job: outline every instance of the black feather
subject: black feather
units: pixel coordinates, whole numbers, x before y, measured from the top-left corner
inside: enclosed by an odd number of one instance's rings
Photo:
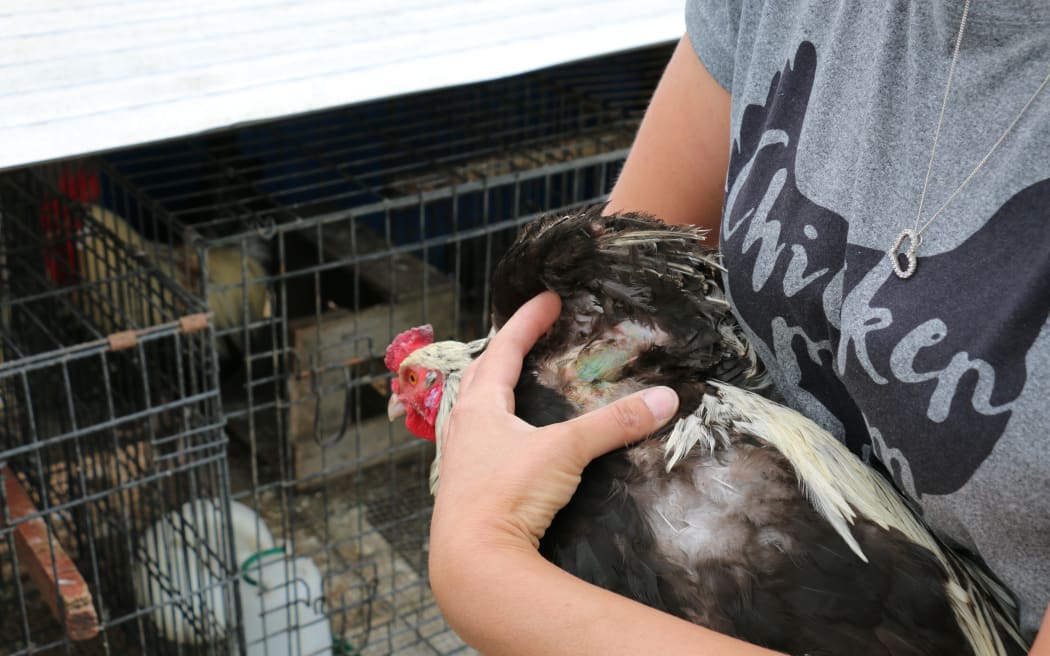
[[[534,377],[526,373],[520,377],[515,389],[515,414],[531,425],[539,427],[561,422],[571,418],[576,414],[575,409],[563,396],[552,390],[539,384]]]
[[[540,550],[544,556],[564,569],[582,579],[659,609],[681,616],[685,610],[677,603],[664,563],[655,552],[653,535],[646,528],[637,503],[620,483],[629,473],[630,466],[621,450],[596,459],[585,470],[581,483],[569,506],[558,513],[541,542]]]

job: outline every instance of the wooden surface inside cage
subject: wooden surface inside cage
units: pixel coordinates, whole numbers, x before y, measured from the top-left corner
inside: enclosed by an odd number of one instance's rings
[[[63,625],[70,640],[80,641],[93,639],[98,633],[99,627],[98,615],[87,583],[55,534],[51,530],[9,466],[0,470],[7,506],[0,518],[0,522],[6,525],[9,520],[14,525],[15,547],[19,562],[30,578],[56,621]]]

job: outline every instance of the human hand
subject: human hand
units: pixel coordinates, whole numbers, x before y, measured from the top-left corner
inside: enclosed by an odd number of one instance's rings
[[[465,371],[457,400],[442,439],[441,482],[437,492],[431,528],[431,572],[444,566],[445,557],[469,562],[469,551],[502,548],[534,551],[556,513],[568,503],[577,487],[584,467],[594,458],[652,433],[674,415],[679,400],[671,389],[658,387],[639,392],[591,413],[563,423],[536,429],[514,415],[514,390],[525,354],[558,316],[561,302],[554,293],[546,292],[525,303],[492,339],[483,354]]]

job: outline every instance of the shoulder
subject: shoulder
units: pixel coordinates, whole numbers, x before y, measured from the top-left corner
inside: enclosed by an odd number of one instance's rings
[[[850,13],[848,24],[863,20],[867,9],[849,9],[831,0],[806,0],[791,2],[767,2],[763,0],[687,0],[685,18],[688,36],[700,60],[721,85],[732,92],[739,87],[739,82],[747,77],[751,66],[768,60],[782,63],[793,56],[793,50],[787,50],[785,44],[813,38],[840,28],[842,22],[831,20],[838,14]]]

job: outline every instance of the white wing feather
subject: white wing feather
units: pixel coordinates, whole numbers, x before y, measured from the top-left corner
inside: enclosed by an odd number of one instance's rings
[[[807,497],[818,512],[864,562],[869,562],[850,529],[858,513],[884,528],[896,528],[911,541],[926,548],[942,563],[949,578],[950,603],[963,631],[978,656],[1002,655],[1006,652],[987,609],[975,603],[970,582],[958,577],[957,567],[930,532],[919,521],[892,487],[878,474],[864,464],[837,439],[812,421],[797,412],[758,395],[727,385],[712,383],[718,390],[718,395],[707,395],[695,413],[679,421],[668,436],[665,447],[668,471],[695,447],[707,452],[729,443],[729,426],[769,442],[791,463]]]

